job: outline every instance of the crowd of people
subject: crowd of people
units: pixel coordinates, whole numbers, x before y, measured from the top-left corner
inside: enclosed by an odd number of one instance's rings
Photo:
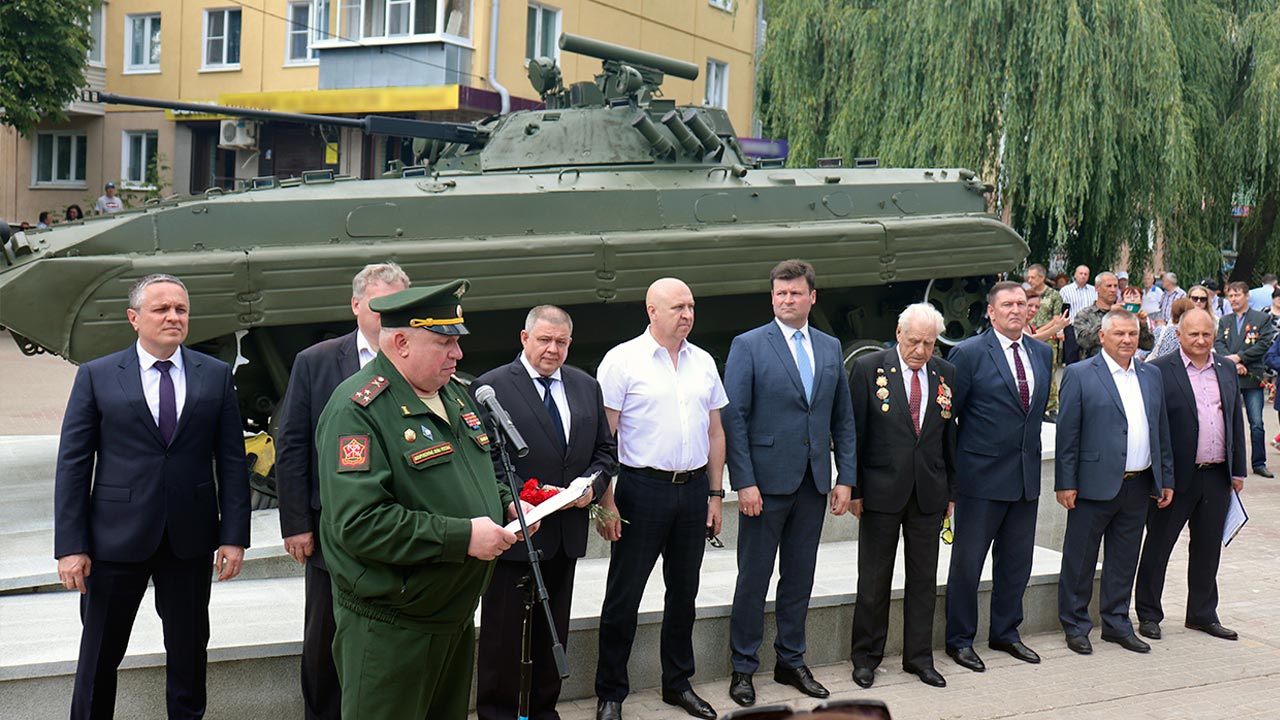
[[[789,259],[769,274],[770,318],[734,339],[721,373],[711,355],[691,342],[696,298],[679,278],[657,279],[645,294],[646,330],[607,352],[594,377],[567,364],[574,319],[555,305],[533,307],[512,346],[517,357],[466,386],[454,376],[463,353],[465,280],[418,288],[394,262],[367,265],[352,280],[353,331],[298,353],[281,407],[276,470],[284,548],[305,568],[306,605],[300,689],[308,718],[466,718],[476,668],[475,710],[482,719],[515,717],[521,694],[519,654],[531,550],[538,553],[552,622],[534,616],[529,718],[554,718],[561,687],[555,653],[568,638],[575,570],[592,524],[612,545],[596,650],[597,719],[622,718],[641,597],[660,556],[665,589],[659,659],[663,701],[710,720],[717,711],[694,691],[693,629],[704,548],[721,531],[726,487],[738,494],[737,574],[726,649],[732,665],[728,696],[740,706],[754,706],[768,592],[777,566],[773,680],[820,699],[831,695],[806,665],[806,623],[825,516],[858,517],[858,568],[849,653],[854,683],[871,688],[885,654],[898,538],[904,543],[903,670],[930,686],[945,687],[932,640],[940,540],[952,542],[945,599],[945,653],[962,669],[985,672],[979,651],[979,582],[988,555],[992,560],[986,647],[1032,664],[1042,660],[1020,637],[1040,499],[1042,421],[1056,419],[1055,500],[1068,512],[1057,595],[1059,619],[1070,650],[1091,654],[1089,605],[1100,547],[1106,545],[1100,592],[1101,639],[1144,654],[1160,636],[1165,569],[1183,526],[1191,526],[1187,627],[1223,639],[1237,638],[1218,618],[1216,576],[1228,504],[1250,470],[1267,478],[1261,423],[1263,366],[1280,367],[1274,317],[1248,304],[1264,295],[1229,283],[1222,317],[1208,282],[1183,291],[1172,272],[1129,288],[1127,274],[1075,269],[1073,284],[1054,289],[1043,266],[1031,265],[1024,283],[1001,281],[986,296],[991,328],[958,344],[944,359],[934,349],[944,318],[927,302],[902,309],[892,346],[861,356],[846,370],[839,340],[810,323],[819,283],[810,263]],[[152,274],[131,288],[127,315],[139,339],[130,348],[80,366],[64,420],[56,475],[55,552],[63,585],[82,593],[83,628],[71,717],[111,717],[119,667],[147,581],[153,581],[168,654],[166,697],[171,718],[205,714],[210,559],[223,581],[239,574],[249,542],[249,494],[239,414],[229,365],[183,346],[192,309],[181,278]],[[534,508],[505,482],[508,460],[520,482],[565,489],[578,477],[593,479],[568,507],[530,526],[528,539],[506,525]],[[527,441],[528,452],[503,458],[508,423]],[[1247,464],[1242,412],[1248,412],[1254,464]],[[1129,616],[1136,587],[1137,626]]]
[[[31,229],[48,229],[62,223],[68,223],[83,220],[86,216],[80,205],[72,203],[66,206],[63,211],[60,220],[53,211],[39,211],[37,224],[33,226],[27,220],[18,224],[19,228],[24,231]],[[117,188],[115,182],[107,182],[104,187],[104,192],[95,202],[93,209],[95,215],[106,215],[115,213],[125,208],[124,201],[117,193]]]

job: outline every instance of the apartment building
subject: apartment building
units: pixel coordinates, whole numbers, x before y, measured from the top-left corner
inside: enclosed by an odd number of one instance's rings
[[[504,89],[513,109],[538,106],[525,70],[529,57],[550,56],[559,60],[566,83],[591,78],[600,68],[599,60],[560,52],[556,41],[561,32],[575,33],[692,62],[703,69],[696,81],[668,78],[662,92],[682,103],[705,103],[727,108],[740,135],[751,135],[760,0],[105,0],[88,21],[95,43],[86,60],[86,86],[124,95],[351,117],[373,114],[467,122],[500,111]],[[411,160],[411,140],[363,134],[360,130],[272,121],[237,121],[210,114],[75,101],[64,123],[43,123],[26,137],[0,127],[0,218],[34,223],[44,209],[58,217],[73,202],[88,212],[107,181],[116,183],[127,203],[137,206],[148,196],[197,193],[210,188],[233,189],[258,176],[292,177],[323,167],[362,177],[377,177],[393,159]]]

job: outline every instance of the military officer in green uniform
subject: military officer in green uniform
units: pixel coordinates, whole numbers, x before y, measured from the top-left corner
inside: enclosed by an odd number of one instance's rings
[[[491,576],[492,561],[518,539],[499,524],[515,515],[511,490],[495,477],[488,446],[490,441],[465,388],[450,379],[461,356],[458,337],[467,334],[459,302],[469,283],[459,280],[441,286],[409,289],[370,301],[370,307],[381,314],[380,353],[371,363],[337,387],[319,419],[317,436],[322,504],[321,532],[333,585],[335,622],[334,656],[342,688],[342,716],[347,720],[382,718],[448,720],[467,717],[475,641],[474,612]]]

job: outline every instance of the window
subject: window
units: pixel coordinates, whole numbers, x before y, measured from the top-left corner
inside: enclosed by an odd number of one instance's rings
[[[289,7],[289,23],[287,27],[287,64],[310,64],[318,59],[318,52],[309,46],[324,37],[323,29],[327,24],[327,2],[314,3],[309,0],[298,2],[290,2]],[[324,16],[317,15],[322,11]]]
[[[237,9],[205,10],[204,59],[203,68],[238,68],[240,63],[240,50],[241,10]]]
[[[36,140],[36,149],[33,172],[34,184],[65,184],[84,185],[86,176],[85,167],[87,152],[87,135],[77,133],[38,133]]]
[[[158,131],[125,131],[122,155],[122,177],[125,185],[131,187],[149,187],[156,181]]]
[[[705,104],[710,107],[727,108],[728,82],[729,67],[727,63],[708,58],[706,68],[706,91]]]
[[[470,38],[470,19],[472,11],[472,0],[340,0],[338,36],[342,39],[352,41],[386,38],[402,38],[423,35],[447,34],[465,38]]]
[[[161,46],[161,17],[159,13],[144,15],[131,15],[126,17],[126,53],[125,64],[127,72],[159,72]]]
[[[733,8],[732,0],[709,0],[710,6],[726,11],[732,12]]]
[[[90,64],[100,66],[104,64],[105,20],[105,4],[100,3],[91,8],[89,19],[90,45],[87,60]]]
[[[547,57],[559,61],[559,51],[558,40],[561,24],[561,10],[531,2],[528,7],[526,37],[526,59],[530,60],[540,57]]]

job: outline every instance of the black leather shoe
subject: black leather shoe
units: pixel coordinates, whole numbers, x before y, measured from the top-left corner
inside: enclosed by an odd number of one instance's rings
[[[732,674],[729,689],[729,694],[731,699],[740,706],[747,707],[754,705],[756,701],[756,697],[751,674],[734,671]]]
[[[975,672],[984,672],[986,668],[984,663],[972,647],[956,648],[947,647],[946,654],[954,660],[960,666]]]
[[[1019,641],[1009,643],[989,643],[989,647],[994,650],[1006,652],[1015,658],[1026,663],[1037,664],[1041,662],[1041,660],[1037,653]]]
[[[1253,467],[1253,474],[1266,478],[1274,478],[1274,474],[1269,471],[1265,466]]]
[[[872,668],[860,667],[855,667],[852,674],[852,678],[856,684],[863,688],[871,688],[874,682],[874,671]]]
[[[1229,640],[1237,640],[1238,636],[1237,632],[1225,627],[1217,622],[1201,625],[1189,623],[1185,624],[1186,628],[1203,632],[1217,638]]]
[[[1103,634],[1102,639],[1107,642],[1115,643],[1128,650],[1139,653],[1148,653],[1151,649],[1149,644],[1141,640],[1134,634],[1131,633],[1124,636],[1111,636]]]
[[[711,706],[691,689],[680,692],[671,691],[664,689],[662,693],[662,699],[664,703],[679,707],[691,716],[708,720],[715,720],[717,713]]]
[[[815,679],[807,666],[802,665],[795,668],[787,668],[780,666],[775,666],[774,675],[775,682],[793,687],[811,697],[819,699],[827,699],[831,693]]]
[[[600,700],[598,703],[596,717],[597,720],[621,720],[622,716],[621,705],[622,703],[618,701],[608,701]]]
[[[1158,640],[1162,638],[1161,628],[1157,622],[1148,620],[1139,621],[1138,629],[1138,633],[1147,638]]]
[[[1092,653],[1092,645],[1087,635],[1066,635],[1066,644],[1069,649],[1079,654],[1087,655]]]
[[[942,675],[936,671],[933,667],[923,668],[913,668],[904,666],[904,671],[915,675],[923,682],[928,685],[935,687],[946,687],[946,682]]]

